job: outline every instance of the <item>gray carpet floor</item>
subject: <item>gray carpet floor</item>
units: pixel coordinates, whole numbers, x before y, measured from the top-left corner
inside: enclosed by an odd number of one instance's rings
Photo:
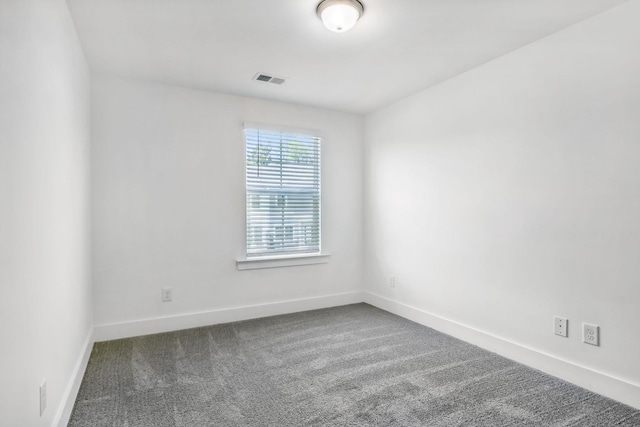
[[[585,390],[477,347],[365,304],[353,305],[99,343],[95,344],[75,405],[69,426],[154,426],[261,426],[616,426],[640,426],[640,411]]]

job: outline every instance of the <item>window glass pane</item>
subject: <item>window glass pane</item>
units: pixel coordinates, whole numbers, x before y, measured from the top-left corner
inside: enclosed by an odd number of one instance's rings
[[[251,129],[245,129],[246,143],[246,197],[247,255],[252,256],[306,253],[320,253],[320,138],[309,135]]]

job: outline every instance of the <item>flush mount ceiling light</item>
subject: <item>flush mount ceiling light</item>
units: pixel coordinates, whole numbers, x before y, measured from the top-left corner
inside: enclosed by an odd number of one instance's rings
[[[347,31],[353,27],[364,12],[363,4],[357,0],[322,0],[317,7],[317,14],[327,29],[336,32],[343,32]]]

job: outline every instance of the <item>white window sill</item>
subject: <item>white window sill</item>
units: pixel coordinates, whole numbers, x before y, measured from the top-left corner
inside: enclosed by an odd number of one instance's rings
[[[319,264],[324,264],[329,262],[330,254],[324,253],[318,254],[291,255],[283,256],[259,257],[240,259],[236,261],[237,269],[242,270],[258,269],[284,267]]]

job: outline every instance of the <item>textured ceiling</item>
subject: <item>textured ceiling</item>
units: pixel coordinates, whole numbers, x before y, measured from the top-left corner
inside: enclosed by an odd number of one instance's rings
[[[365,14],[352,31],[340,34],[327,31],[314,13],[319,0],[67,0],[92,71],[226,93],[269,99],[359,113],[366,113],[440,82],[622,3],[627,0],[364,0]],[[258,71],[288,78],[282,86],[251,80]]]

